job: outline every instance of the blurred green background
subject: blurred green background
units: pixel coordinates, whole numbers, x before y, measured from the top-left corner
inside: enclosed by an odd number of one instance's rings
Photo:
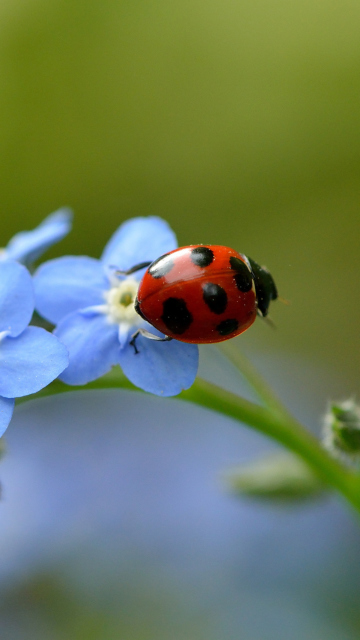
[[[62,205],[71,205],[76,213],[74,232],[47,256],[72,252],[97,256],[114,229],[129,216],[156,214],[165,217],[177,232],[180,244],[203,243],[229,244],[271,268],[282,296],[292,302],[289,307],[277,303],[271,313],[279,331],[273,332],[259,323],[241,339],[248,348],[274,353],[283,349],[339,371],[349,394],[359,391],[358,370],[360,359],[359,233],[360,103],[360,4],[354,1],[264,0],[181,0],[148,2],[121,0],[2,0],[0,7],[1,241],[4,245],[14,232],[35,226],[46,214]]]
[[[267,372],[282,369],[283,398],[316,396],[316,379],[333,371],[335,381],[328,395],[359,395],[360,333],[359,256],[360,148],[360,3],[350,0],[236,0],[131,0],[2,0],[0,4],[0,153],[1,247],[16,231],[33,228],[49,213],[65,204],[75,209],[74,231],[45,257],[71,253],[99,256],[106,241],[121,222],[131,216],[159,214],[171,223],[181,244],[208,243],[227,244],[268,266],[289,306],[274,304],[271,313],[277,332],[260,322],[238,340],[250,354],[267,358]],[[340,611],[354,626],[354,635],[334,629],[334,638],[358,638],[358,577],[351,549],[359,548],[358,538],[340,518],[343,531],[336,544],[323,541],[323,530],[334,533],[338,516],[296,514],[289,535],[287,517],[260,507],[245,508],[231,502],[231,520],[224,520],[230,533],[234,530],[254,541],[254,558],[244,575],[241,552],[247,556],[247,546],[235,537],[229,571],[232,583],[237,580],[246,595],[257,563],[259,576],[254,588],[254,601],[241,599],[258,620],[258,601],[273,616],[273,603],[261,600],[262,566],[274,559],[275,569],[268,572],[268,589],[281,582],[277,566],[294,581],[289,586],[284,577],[282,612],[292,610],[284,594],[295,594],[304,565],[314,566],[309,599],[314,599],[323,570],[316,560],[324,548],[325,582],[329,590],[323,604],[325,613]],[[122,542],[123,513],[117,507],[134,486],[129,521],[147,510],[141,500],[144,485],[140,467],[157,451],[152,439],[128,483],[111,482],[116,498],[98,487],[106,476],[109,451],[101,468],[93,446],[82,469],[76,457],[70,483],[66,467],[73,448],[66,443],[58,455],[58,439],[40,455],[44,469],[37,481],[39,464],[31,447],[19,458],[25,432],[36,451],[50,434],[48,423],[33,441],[37,418],[18,433],[12,423],[13,476],[2,469],[7,509],[15,508],[14,528],[4,542],[3,558],[8,558],[12,543],[20,534],[16,508],[25,517],[21,528],[28,541],[29,511],[40,530],[33,536],[42,546],[43,512],[55,522],[54,545],[61,546],[63,485],[69,483],[68,495],[80,494],[68,527],[77,534],[83,503],[89,514],[82,527],[89,530],[114,510]],[[0,615],[20,620],[20,637],[16,625],[10,638],[41,638],[138,639],[171,637],[157,622],[152,633],[151,617],[171,615],[174,596],[154,593],[161,563],[138,596],[130,580],[130,596],[114,598],[116,614],[71,593],[69,579],[58,583],[47,567],[28,576],[25,562],[23,583],[1,599]],[[167,480],[155,487],[149,522],[160,522],[154,557],[166,537],[166,517],[193,497],[193,485],[186,487],[183,469],[193,437],[191,430],[178,461],[180,498],[162,499]],[[211,484],[214,520],[198,529],[195,514],[179,511],[179,528],[191,525],[198,545],[207,531],[216,536],[222,502]],[[118,450],[127,459],[136,454],[149,425],[132,419],[127,426],[136,444],[114,448],[113,468],[121,475]],[[307,632],[305,621],[312,609],[308,602],[294,631],[285,627],[284,637],[330,638],[331,617],[325,630]],[[108,541],[108,530],[103,534],[84,558],[84,567]],[[83,451],[89,428],[75,431],[71,416],[66,423]],[[118,627],[118,601],[123,602],[132,624]],[[54,460],[65,465],[56,471],[48,500],[43,499]],[[222,581],[212,572],[213,584],[220,585],[213,597],[222,606]],[[239,638],[235,612],[234,632],[214,632],[214,637]],[[197,613],[193,616],[192,638],[210,637],[197,628]],[[139,610],[143,612],[147,627],[132,628]],[[205,438],[200,443],[206,461],[212,448]],[[79,533],[75,556],[81,564],[82,537]],[[325,375],[317,409],[325,405]],[[222,443],[229,436],[215,424],[214,429]],[[33,463],[35,482],[28,482],[26,470]],[[93,428],[105,447],[107,423],[104,432]],[[189,640],[187,627],[172,637]],[[224,554],[229,540],[219,536],[219,546]],[[100,516],[93,506],[94,494],[99,495]],[[239,559],[239,576],[233,577],[234,558]],[[216,459],[209,477],[214,478],[220,464]],[[128,594],[127,575],[118,587]],[[337,594],[341,580],[347,585],[341,598]],[[244,440],[229,457],[235,462]],[[194,510],[204,503],[202,487]],[[19,469],[25,470],[25,479],[17,485]],[[182,418],[179,434],[192,420]],[[54,615],[49,634],[45,616]],[[265,640],[253,630],[247,638]],[[156,458],[148,478],[156,477]],[[315,536],[318,542],[312,555],[309,549]],[[180,621],[184,618],[181,607],[174,610]],[[298,546],[302,549],[297,565],[294,559]],[[202,588],[195,609],[201,611]],[[141,552],[134,555],[141,571]],[[84,469],[95,479],[93,489]],[[17,611],[28,605],[22,620]],[[350,554],[347,563],[338,551]],[[30,626],[39,617],[42,627]],[[106,596],[99,586],[101,604]],[[228,597],[236,610],[239,602]],[[336,555],[336,572],[330,565]]]

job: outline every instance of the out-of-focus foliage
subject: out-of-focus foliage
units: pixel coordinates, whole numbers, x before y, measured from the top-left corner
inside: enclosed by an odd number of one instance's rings
[[[348,461],[353,463],[358,459],[360,451],[360,409],[359,405],[355,403],[352,398],[343,402],[330,402],[328,410],[324,418],[323,431],[323,438],[325,446],[335,455],[337,455]]]
[[[324,492],[325,488],[321,481],[301,459],[289,453],[273,454],[239,466],[227,472],[225,476],[225,481],[231,491],[241,497],[247,496],[271,502],[290,503],[320,497]]]
[[[140,2],[121,0],[3,0],[0,9],[0,115],[1,127],[0,184],[2,220],[0,245],[18,230],[35,226],[46,214],[62,205],[72,205],[76,213],[74,233],[52,251],[97,254],[117,225],[130,215],[157,214],[166,218],[178,233],[180,244],[209,242],[233,245],[269,267],[290,307],[279,305],[271,312],[280,331],[272,333],[260,323],[241,339],[244,344],[264,350],[286,348],[336,365],[351,382],[343,385],[348,393],[357,392],[360,355],[359,237],[360,105],[360,41],[359,37],[360,5],[352,0],[311,2],[209,0]]]

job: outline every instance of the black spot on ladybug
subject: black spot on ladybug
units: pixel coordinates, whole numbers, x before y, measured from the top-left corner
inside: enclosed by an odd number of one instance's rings
[[[205,302],[211,311],[216,314],[220,314],[224,312],[227,306],[227,295],[225,290],[220,286],[216,284],[212,283],[206,283],[202,285],[203,293],[203,298]]]
[[[247,266],[242,260],[234,256],[230,256],[230,265],[233,270],[237,272],[234,276],[234,278],[237,288],[242,292],[247,292],[252,289],[253,281],[252,275]]]
[[[237,330],[239,326],[239,322],[235,319],[228,319],[223,321],[216,327],[216,328],[219,333],[221,336],[225,336],[230,334]]]
[[[209,266],[212,262],[214,258],[214,253],[210,248],[206,247],[196,247],[191,250],[190,256],[192,261],[196,265],[200,267],[205,267]]]
[[[153,278],[158,279],[164,276],[171,271],[174,265],[172,257],[168,254],[165,254],[154,261],[153,261],[148,269],[148,272]]]
[[[139,302],[137,298],[136,297],[134,304],[135,311],[145,320],[147,321],[147,320],[141,310]]]
[[[184,333],[190,326],[193,321],[193,317],[187,308],[185,301],[183,299],[171,297],[164,301],[163,306],[163,314],[161,317],[166,326],[172,333],[180,335]]]

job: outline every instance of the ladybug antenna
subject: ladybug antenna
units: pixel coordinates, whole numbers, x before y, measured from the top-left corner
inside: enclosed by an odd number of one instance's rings
[[[135,265],[129,269],[127,270],[121,270],[117,268],[116,269],[116,274],[120,275],[124,275],[127,276],[132,274],[144,268],[149,267],[152,263],[151,261],[147,261]]]
[[[278,300],[283,304],[287,306],[290,306],[291,304],[292,303],[288,300],[282,297],[278,296]]]
[[[268,325],[270,327],[274,330],[278,329],[276,325],[270,316],[266,316],[262,318]]]

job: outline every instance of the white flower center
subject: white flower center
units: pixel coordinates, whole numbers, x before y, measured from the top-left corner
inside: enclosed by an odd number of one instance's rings
[[[104,295],[107,303],[106,313],[110,322],[119,324],[124,322],[132,326],[142,323],[141,317],[135,312],[134,304],[139,284],[134,278],[126,278],[126,279],[113,285]]]

